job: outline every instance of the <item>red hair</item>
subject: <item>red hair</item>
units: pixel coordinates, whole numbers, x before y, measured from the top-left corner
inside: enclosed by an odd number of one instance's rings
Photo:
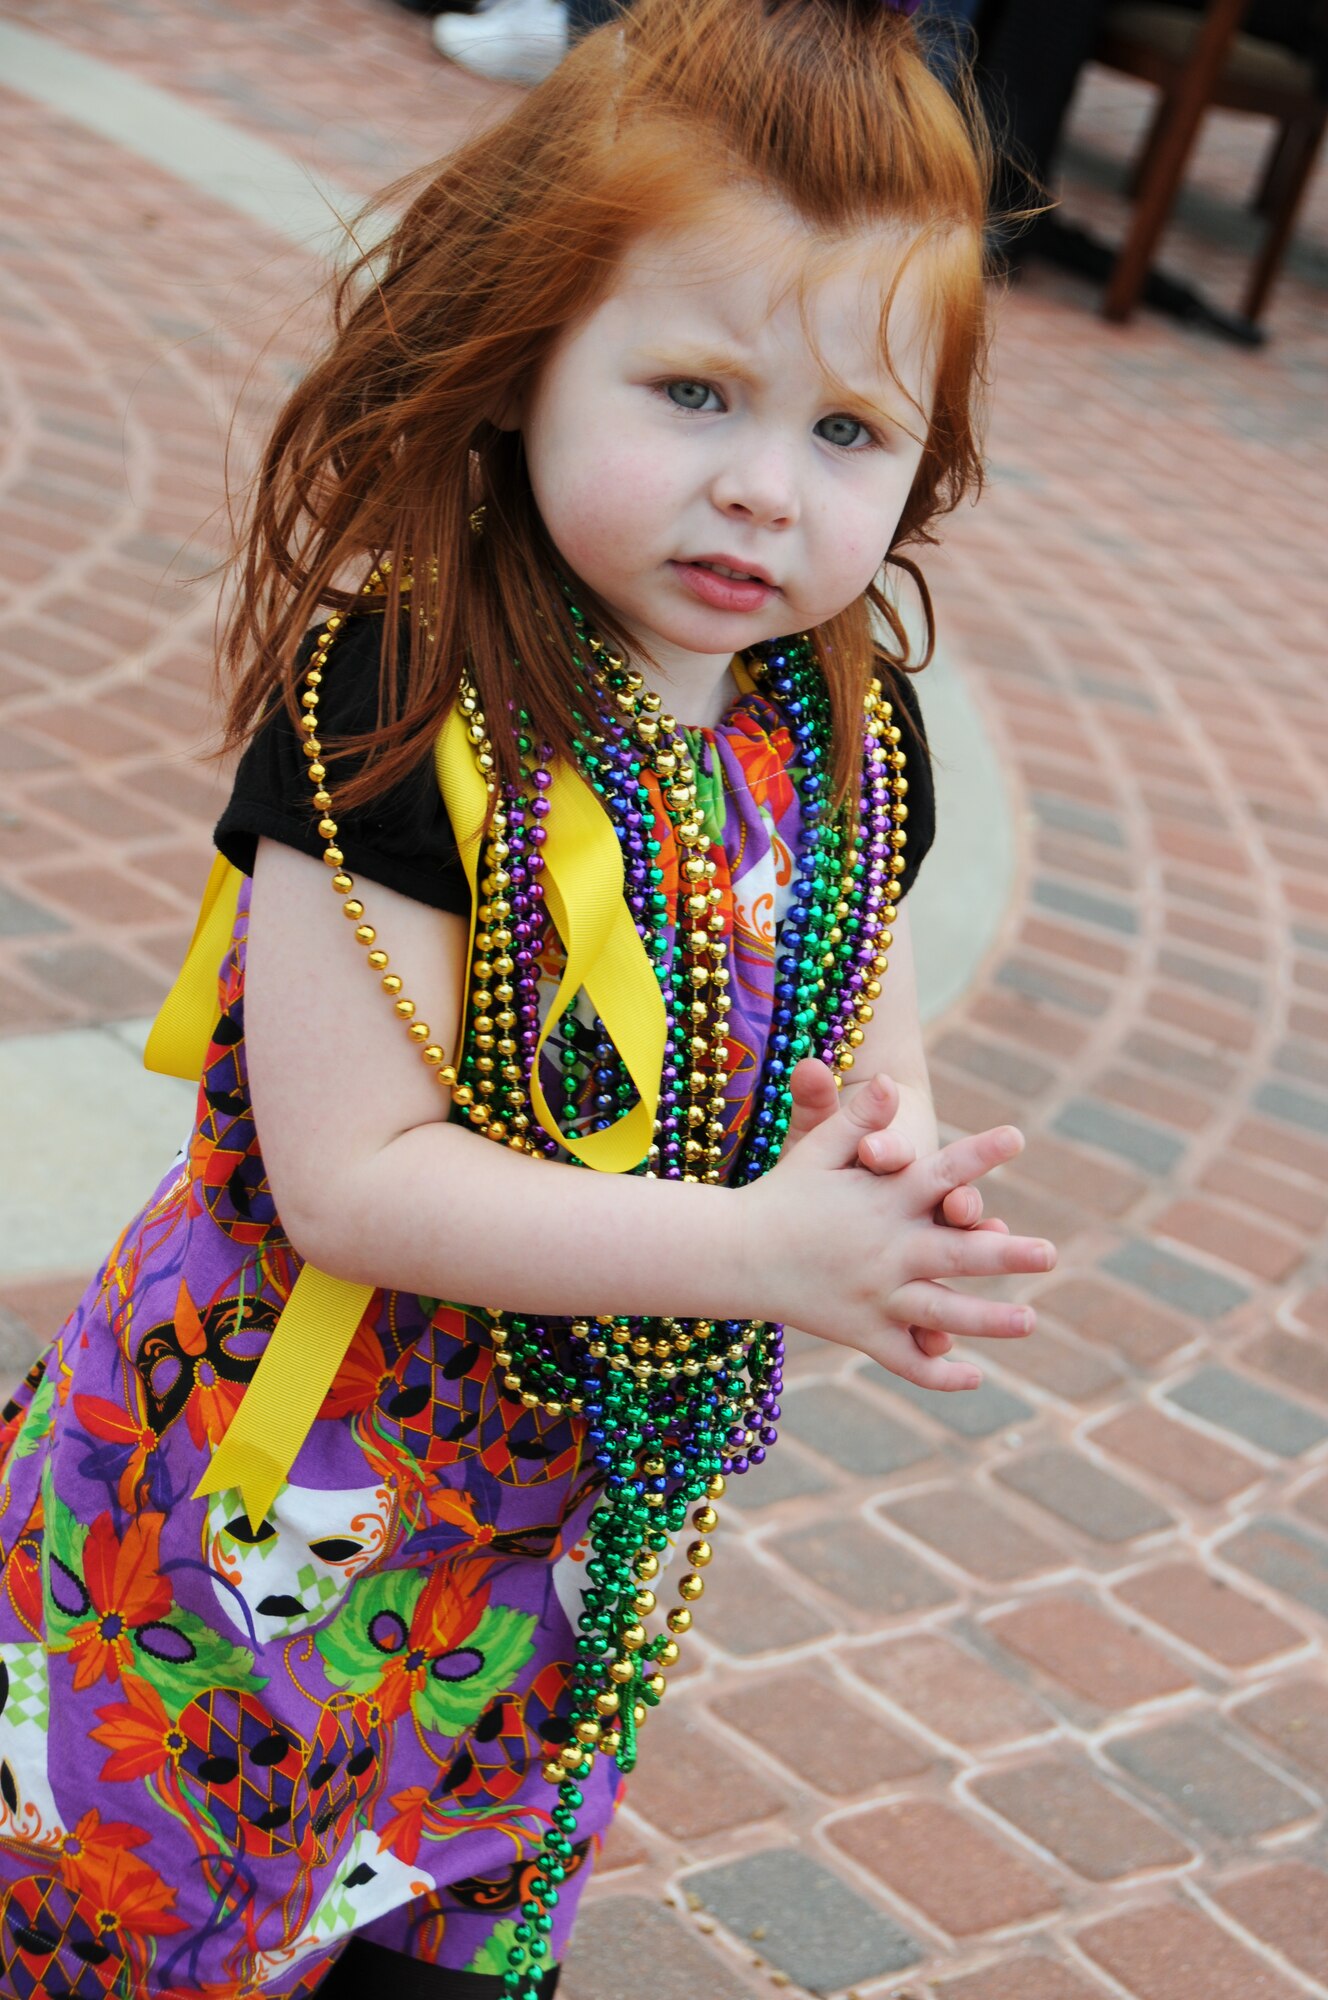
[[[752,189],[777,199],[827,237],[885,224],[916,241],[938,363],[923,455],[889,556],[921,585],[931,651],[931,602],[903,547],[933,540],[932,523],[982,483],[974,414],[987,338],[981,243],[990,178],[977,118],[930,73],[910,22],[876,0],[640,0],[620,21],[591,35],[509,115],[435,168],[387,192],[378,205],[411,199],[379,248],[361,255],[333,285],[334,340],[283,408],[259,466],[238,553],[236,592],[221,663],[231,680],[224,749],[241,745],[280,693],[296,716],[299,638],[325,611],[350,605],[371,566],[390,557],[378,730],[357,742],[365,766],[336,788],[335,749],[328,758],[339,806],[363,804],[406,776],[424,757],[468,663],[490,719],[524,707],[535,736],[571,756],[566,621],[556,556],[533,502],[519,436],[491,422],[536,375],[555,342],[605,298],[624,250],[644,231],[693,222],[723,189]],[[895,640],[891,665],[907,665],[908,641],[897,615],[874,588],[818,630],[835,725],[837,782],[851,784],[861,697],[880,656],[871,611],[883,613]],[[582,609],[606,638],[627,645],[610,609],[570,578]],[[402,621],[398,578],[409,567],[420,615]],[[493,728],[502,777],[516,777],[515,744]],[[478,504],[487,509],[482,536],[467,525]]]

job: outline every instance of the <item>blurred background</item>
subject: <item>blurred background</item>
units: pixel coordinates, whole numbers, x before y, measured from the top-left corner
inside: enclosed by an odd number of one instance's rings
[[[740,2000],[776,1989],[882,2000],[1285,2000],[1328,1992],[1328,1677],[1328,714],[1324,701],[1328,188],[1322,169],[1325,9],[1314,0],[1175,6],[996,0],[973,20],[981,89],[1011,139],[1004,200],[1041,175],[1060,205],[1032,231],[993,240],[1006,273],[993,366],[990,491],[926,558],[943,648],[919,687],[940,760],[941,838],[914,895],[937,1103],[947,1130],[1016,1119],[1030,1138],[993,1205],[1061,1246],[1034,1340],[999,1351],[976,1395],[928,1400],[842,1352],[798,1340],[780,1450],[735,1489],[695,1645],[649,1735],[567,1971],[570,2000]],[[0,0],[0,117],[7,184],[0,259],[0,1368],[12,1382],[64,1317],[188,1131],[191,1090],[140,1070],[141,1035],[187,945],[225,778],[205,754],[227,453],[235,482],[323,324],[311,297],[338,223],[392,175],[441,154],[559,57],[593,0],[494,0],[474,13],[333,0]],[[944,66],[963,6],[938,3],[920,16]]]

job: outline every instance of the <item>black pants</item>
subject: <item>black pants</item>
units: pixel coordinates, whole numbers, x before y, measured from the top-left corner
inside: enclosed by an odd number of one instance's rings
[[[568,19],[571,36],[574,40],[609,21],[617,13],[621,11],[627,0],[568,0]]]
[[[350,1942],[327,1977],[317,1989],[317,2000],[502,2000],[503,1986],[500,1977],[446,1970],[420,1962],[357,1937]],[[553,1967],[545,1975],[541,1990],[542,2000],[551,2000],[558,1986],[559,1968]]]

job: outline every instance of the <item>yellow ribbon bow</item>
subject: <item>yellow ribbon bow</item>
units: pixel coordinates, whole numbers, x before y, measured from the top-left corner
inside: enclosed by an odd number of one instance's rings
[[[605,810],[576,771],[561,765],[553,772],[544,859],[544,898],[567,955],[559,989],[541,1030],[530,1088],[536,1115],[570,1155],[598,1171],[628,1172],[642,1161],[653,1136],[666,1036],[663,996],[624,900],[621,848]],[[235,1416],[195,1491],[195,1497],[237,1489],[255,1531],[281,1491],[377,1288],[331,1276],[307,1263],[302,1267]],[[242,874],[218,855],[212,867],[187,957],[149,1033],[144,1066],[191,1080],[201,1075],[217,1020],[217,974],[234,929]],[[561,1130],[538,1080],[540,1052],[566,1008],[584,989],[612,1039],[637,1092],[636,1104],[604,1131],[576,1136]],[[489,797],[459,712],[451,710],[435,744],[435,769],[472,895],[471,943],[475,934],[478,870]]]

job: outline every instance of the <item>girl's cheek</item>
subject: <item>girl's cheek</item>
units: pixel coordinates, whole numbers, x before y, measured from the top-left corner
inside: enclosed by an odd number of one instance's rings
[[[545,525],[563,557],[581,574],[591,580],[600,570],[617,566],[638,537],[634,501],[642,489],[644,477],[632,487],[620,487],[613,481],[601,480],[560,486],[549,495],[547,509],[542,509]]]
[[[575,513],[586,533],[592,532],[605,543],[615,545],[637,536],[669,512],[674,486],[666,457],[626,446],[599,456],[586,483],[577,482]]]
[[[819,526],[817,553],[819,559],[817,566],[826,577],[841,580],[850,597],[858,593],[870,579],[879,566],[887,538],[881,536],[879,520],[873,515],[869,520],[860,518],[856,510],[841,508],[837,519],[822,520]]]
[[[869,580],[876,572],[893,537],[906,502],[910,481],[895,480],[882,492],[860,506],[845,510],[841,518],[838,540],[840,565],[845,574],[861,574]]]

